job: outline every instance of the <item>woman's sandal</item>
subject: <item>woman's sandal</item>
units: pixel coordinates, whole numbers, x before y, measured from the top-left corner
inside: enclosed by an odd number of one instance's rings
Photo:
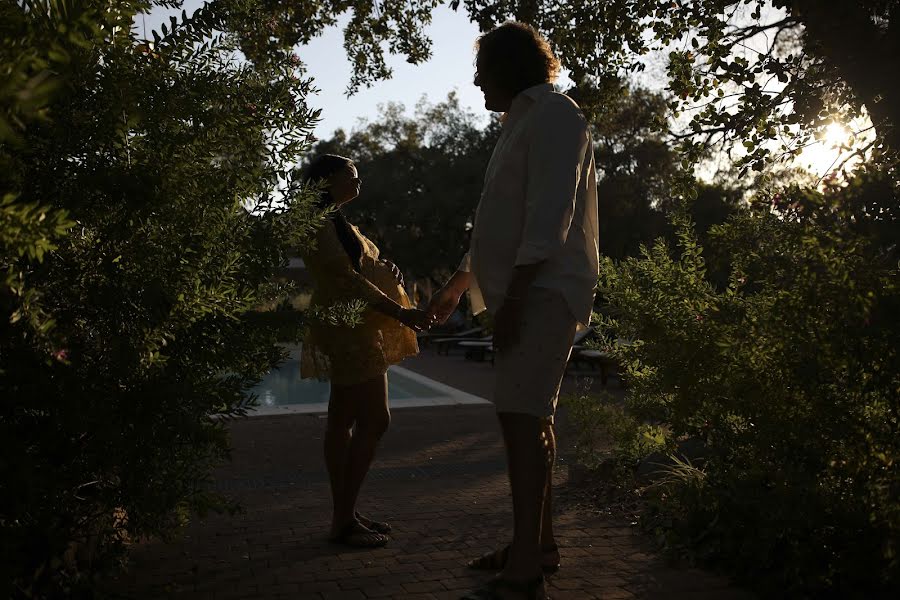
[[[509,545],[497,550],[487,553],[480,557],[469,561],[468,568],[475,570],[501,571],[505,567],[508,557],[510,549]],[[561,568],[558,560],[553,564],[542,564],[542,571],[546,574],[554,574]],[[542,546],[542,552],[544,555],[558,552],[558,545],[554,544],[549,546]]]
[[[348,546],[362,548],[376,548],[385,546],[390,540],[388,536],[378,532],[373,531],[367,528],[359,522],[354,520],[343,528],[340,533],[330,538],[331,542]]]
[[[375,532],[382,534],[387,534],[391,532],[392,528],[390,524],[386,522],[375,521],[363,516],[357,511],[355,514],[356,519],[365,527]]]
[[[530,581],[520,583],[511,581],[498,576],[488,582],[483,586],[462,597],[461,600],[502,600],[504,597],[497,592],[501,590],[511,592],[515,594],[520,595],[523,600],[551,600],[542,589],[544,582],[544,577],[542,576]]]

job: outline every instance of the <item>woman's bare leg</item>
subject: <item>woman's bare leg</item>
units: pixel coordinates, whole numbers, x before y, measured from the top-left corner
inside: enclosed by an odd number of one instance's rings
[[[324,451],[326,467],[328,471],[333,502],[332,535],[336,535],[349,522],[352,512],[349,517],[343,512],[345,503],[344,499],[345,477],[350,450],[352,435],[351,431],[355,421],[355,405],[352,401],[352,393],[344,386],[331,386],[331,396],[328,407],[328,418],[324,441]]]
[[[390,422],[390,414],[387,395],[387,376],[383,375],[355,386],[357,392],[356,407],[356,420],[350,445],[344,480],[343,500],[345,504],[343,508],[352,517],[354,513],[359,492],[374,458],[377,447]]]
[[[326,464],[329,472],[334,506],[331,532],[335,535],[355,519],[355,508],[360,489],[372,462],[378,443],[390,422],[387,395],[387,378],[383,376],[357,384],[345,386],[332,385],[328,424],[325,439]]]

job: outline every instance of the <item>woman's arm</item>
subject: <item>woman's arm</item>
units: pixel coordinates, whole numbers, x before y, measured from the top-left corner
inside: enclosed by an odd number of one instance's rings
[[[342,281],[344,288],[350,290],[350,295],[360,298],[366,302],[370,307],[394,319],[413,330],[419,331],[429,328],[433,323],[431,316],[425,311],[413,308],[405,308],[386,295],[366,278],[351,267],[348,262],[346,268],[337,275]]]
[[[356,271],[348,261],[342,264],[338,261],[332,261],[330,273],[337,281],[338,286],[350,296],[361,299],[367,303],[371,308],[388,316],[399,320],[404,307],[389,297],[365,277]]]
[[[405,308],[389,297],[370,281],[354,269],[331,223],[325,223],[317,235],[317,249],[311,253],[307,262],[323,278],[329,278],[342,293],[349,297],[361,299],[373,309],[399,321],[413,329],[420,329],[427,326],[427,316],[424,312]]]

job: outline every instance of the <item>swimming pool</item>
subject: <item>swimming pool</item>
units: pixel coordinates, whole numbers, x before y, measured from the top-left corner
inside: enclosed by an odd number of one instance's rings
[[[293,413],[326,413],[330,390],[330,383],[309,379],[300,380],[300,347],[291,347],[289,358],[277,368],[268,373],[252,391],[258,395],[258,407],[249,413],[250,416],[258,416]],[[388,372],[388,395],[390,407],[395,408],[463,404],[487,404],[487,400],[464,392],[401,367],[391,366]]]

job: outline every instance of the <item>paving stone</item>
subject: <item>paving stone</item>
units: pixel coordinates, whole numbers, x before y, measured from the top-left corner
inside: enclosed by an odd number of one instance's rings
[[[446,588],[442,585],[440,581],[422,581],[418,582],[403,584],[403,588],[410,593],[423,593],[439,591],[444,591]]]
[[[406,592],[402,585],[384,585],[373,587],[364,591],[367,598],[401,598]]]
[[[110,584],[116,593],[138,600],[157,598],[268,599],[281,597],[306,600],[363,599],[430,600],[456,598],[488,580],[492,574],[467,570],[465,562],[510,541],[511,510],[501,437],[492,406],[469,406],[394,409],[392,423],[361,493],[359,510],[372,518],[388,520],[393,525],[392,542],[384,549],[355,549],[327,543],[330,508],[329,488],[321,456],[323,421],[315,414],[252,418],[231,423],[233,461],[215,473],[215,489],[240,502],[246,511],[235,516],[214,515],[192,523],[181,538],[169,544],[150,540],[133,546],[131,572]],[[553,600],[629,600],[635,598],[681,600],[754,600],[751,594],[729,587],[726,580],[695,569],[679,570],[668,566],[657,556],[647,538],[625,521],[590,513],[556,502],[555,528],[561,548],[562,570],[547,581]],[[410,362],[411,368],[477,395],[492,387],[490,363],[474,364],[459,357],[422,357]],[[564,414],[559,434],[563,460],[574,436],[566,432]],[[560,465],[554,478],[558,487],[568,485],[565,468]]]
[[[324,592],[322,596],[324,600],[365,600],[366,596],[361,592],[357,590],[351,591]]]

